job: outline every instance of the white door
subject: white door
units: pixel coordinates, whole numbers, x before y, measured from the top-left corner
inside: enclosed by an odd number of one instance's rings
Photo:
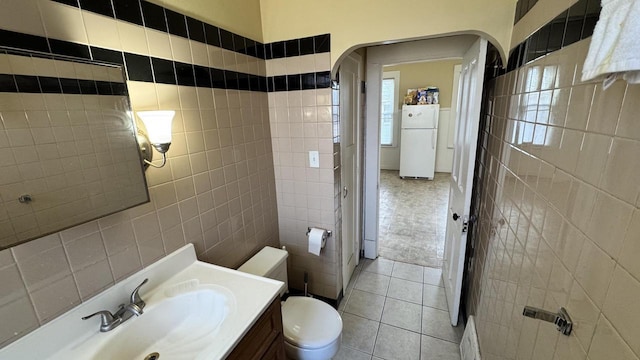
[[[403,129],[401,132],[402,143],[401,144],[401,152],[399,176],[402,178],[408,177],[434,178],[435,159],[437,136],[437,129],[428,128],[420,129],[415,128],[413,129]]]
[[[450,181],[449,209],[447,223],[445,248],[443,266],[443,277],[452,326],[456,326],[458,321],[465,256],[467,235],[467,222],[470,215],[470,208],[472,187],[480,114],[481,101],[487,43],[485,39],[479,38],[464,55],[461,71],[455,124],[454,157],[452,173]]]
[[[360,167],[358,163],[359,135],[359,89],[360,77],[359,77],[361,58],[358,54],[354,53],[342,61],[339,72],[340,100],[341,157],[342,211],[342,253],[343,289],[346,289],[359,258],[360,238],[359,213],[360,193],[358,181],[358,171]]]

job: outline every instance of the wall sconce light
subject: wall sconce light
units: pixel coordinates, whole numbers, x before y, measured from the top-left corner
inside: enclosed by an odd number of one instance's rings
[[[141,111],[136,113],[144,124],[147,131],[147,135],[138,131],[138,141],[140,145],[145,169],[149,166],[160,168],[166,164],[166,155],[171,143],[171,135],[172,121],[176,111]],[[157,165],[152,163],[153,156],[151,146],[157,150],[163,156],[161,164]]]

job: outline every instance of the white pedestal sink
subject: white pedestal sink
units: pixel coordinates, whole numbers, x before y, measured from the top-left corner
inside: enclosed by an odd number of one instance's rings
[[[60,317],[0,350],[0,359],[141,359],[175,360],[180,359],[221,359],[227,356],[261,314],[279,294],[283,283],[278,281],[254,276],[217,266],[197,261],[193,247],[189,244],[84,303]],[[141,297],[147,304],[142,315],[130,319],[110,332],[99,332],[99,319],[94,318],[82,322],[81,317],[99,310],[114,310],[128,299],[130,291],[146,277],[150,280],[140,291]]]

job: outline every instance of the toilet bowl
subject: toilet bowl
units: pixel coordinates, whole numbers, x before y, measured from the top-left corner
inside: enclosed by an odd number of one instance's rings
[[[314,298],[299,296],[290,296],[282,304],[283,329],[285,341],[285,350],[288,358],[299,360],[329,360],[337,353],[341,342],[342,320],[338,312],[332,307],[326,303]],[[281,294],[285,293],[288,287],[286,264],[286,260],[288,253],[284,250],[277,249],[270,247],[265,247],[240,267],[239,271],[283,281],[286,285]]]

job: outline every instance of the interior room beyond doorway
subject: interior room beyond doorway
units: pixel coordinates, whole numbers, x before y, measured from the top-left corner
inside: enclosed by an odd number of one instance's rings
[[[460,59],[445,60],[403,64],[383,67],[383,87],[381,95],[380,184],[379,193],[379,245],[378,250],[381,257],[397,261],[433,267],[441,267],[443,258],[449,190],[449,180],[452,166],[453,152],[453,123],[455,119],[455,97],[458,79],[454,75],[459,69]],[[413,151],[406,147],[402,148],[402,131],[401,116],[403,101],[408,89],[424,88],[430,86],[439,87],[439,102],[437,140],[435,148],[435,176],[431,179],[399,178],[401,151]],[[388,88],[393,87],[392,96]],[[425,155],[418,152],[417,157]]]
[[[420,179],[404,180],[400,178],[397,170],[381,170],[380,176],[379,253],[381,257],[396,261],[437,268],[441,267],[443,258],[449,188],[449,173],[436,173],[433,180]]]

